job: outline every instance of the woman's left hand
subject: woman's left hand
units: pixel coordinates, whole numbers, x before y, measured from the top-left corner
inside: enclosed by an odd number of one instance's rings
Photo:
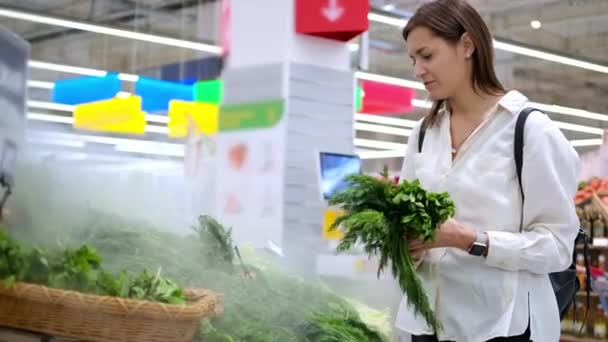
[[[457,248],[467,251],[476,239],[476,235],[475,231],[460,224],[457,220],[450,218],[446,222],[439,226],[436,233],[436,237],[434,241],[425,243],[420,240],[412,240],[409,245],[411,254],[418,254],[427,249],[448,247]]]

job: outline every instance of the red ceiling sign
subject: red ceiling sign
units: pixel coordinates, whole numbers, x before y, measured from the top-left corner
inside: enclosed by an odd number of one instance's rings
[[[368,16],[370,5],[368,0],[294,0],[296,3],[295,13],[296,17],[296,30],[298,33],[322,37],[345,42],[354,38],[368,30],[369,25]]]
[[[361,111],[362,113],[375,114],[408,113],[414,110],[412,102],[416,94],[416,90],[406,87],[365,80],[360,80],[360,86],[364,93]]]

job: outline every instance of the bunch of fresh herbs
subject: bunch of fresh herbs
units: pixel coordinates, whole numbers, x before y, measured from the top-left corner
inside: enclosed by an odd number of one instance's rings
[[[338,251],[346,252],[360,243],[369,256],[379,256],[378,276],[390,262],[392,273],[405,293],[409,304],[413,306],[416,313],[422,315],[430,327],[437,331],[440,327],[414,268],[412,258],[409,252],[408,242],[412,239],[420,239],[427,242],[435,239],[437,226],[445,221],[454,214],[454,204],[447,193],[434,193],[426,191],[417,179],[411,182],[403,181],[399,184],[367,175],[351,175],[346,178],[349,186],[336,194],[329,200],[330,204],[341,206],[345,211],[345,215],[338,218],[333,225],[333,229],[340,229],[345,233],[338,246]]]

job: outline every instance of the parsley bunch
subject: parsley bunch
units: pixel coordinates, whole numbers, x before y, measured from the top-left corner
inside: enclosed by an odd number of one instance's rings
[[[429,304],[429,300],[416,274],[409,251],[408,240],[419,239],[426,241],[434,241],[436,233],[436,228],[454,214],[455,209],[454,204],[447,193],[431,193],[422,188],[418,180],[410,182],[404,181],[398,184],[366,175],[351,175],[346,178],[349,185],[346,189],[335,194],[328,202],[332,205],[340,205],[347,213],[334,222],[332,229],[342,229],[345,233],[338,246],[340,252],[348,251],[358,243],[362,244],[365,251],[369,256],[379,255],[378,277],[390,262],[392,274],[398,281],[401,288],[407,296],[408,305],[413,306],[416,313],[422,315],[430,327],[436,332],[440,326]]]

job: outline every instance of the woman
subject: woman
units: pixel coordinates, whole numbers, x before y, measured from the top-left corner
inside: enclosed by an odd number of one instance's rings
[[[492,40],[488,28],[474,8],[462,0],[438,0],[424,4],[409,21],[402,33],[417,76],[424,84],[434,104],[429,115],[414,128],[406,154],[401,179],[419,179],[425,188],[432,191],[447,191],[456,203],[456,216],[440,226],[434,243],[410,242],[410,250],[420,263],[417,269],[436,314],[443,327],[436,336],[403,300],[400,307],[396,323],[397,328],[413,335],[413,341],[447,341],[470,342],[493,341],[558,341],[560,333],[558,308],[548,273],[565,270],[569,266],[578,229],[578,221],[573,204],[579,161],[576,153],[554,123],[544,114],[534,111],[526,121],[524,139],[524,157],[522,179],[525,198],[523,205],[515,168],[513,146],[515,123],[520,111],[528,106],[527,97],[516,91],[506,91],[495,76]],[[418,151],[418,135],[423,121],[426,128],[421,154]],[[519,232],[523,206],[523,231]]]

